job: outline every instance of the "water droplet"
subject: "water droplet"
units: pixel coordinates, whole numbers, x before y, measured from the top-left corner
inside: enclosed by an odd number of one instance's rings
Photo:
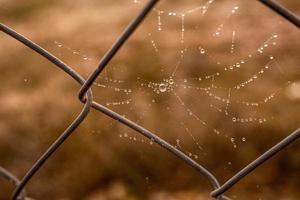
[[[206,53],[205,49],[200,47],[199,49],[201,54],[205,54]]]
[[[242,139],[243,142],[246,142],[246,138],[244,136]]]
[[[163,83],[162,82],[159,86],[159,91],[162,92],[166,92],[167,90],[167,85]]]

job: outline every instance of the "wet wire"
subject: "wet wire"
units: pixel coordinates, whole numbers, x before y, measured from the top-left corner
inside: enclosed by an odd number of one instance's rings
[[[149,0],[149,1],[136,18],[132,21],[109,51],[104,56],[97,67],[86,80],[79,74],[69,66],[41,47],[2,23],[0,25],[0,30],[14,38],[39,54],[47,59],[69,75],[81,85],[79,92],[79,99],[84,103],[84,107],[78,116],[71,124],[36,162],[26,174],[21,181],[17,179],[11,174],[4,169],[0,167],[0,175],[13,182],[17,186],[11,199],[16,200],[25,196],[24,188],[27,184],[45,163],[55,152],[72,134],[84,120],[88,114],[91,108],[99,111],[113,119],[140,133],[141,134],[159,145],[188,164],[199,172],[209,180],[215,190],[211,194],[211,196],[220,200],[228,200],[231,198],[222,195],[238,182],[258,167],[299,138],[300,132],[300,128],[296,131],[276,145],[250,164],[226,182],[221,187],[216,177],[208,170],[188,156],[152,132],[118,114],[98,103],[93,101],[92,93],[90,89],[96,79],[138,27],[153,8],[159,0]],[[299,28],[299,18],[293,14],[288,10],[272,0],[259,0],[263,3],[291,22]]]

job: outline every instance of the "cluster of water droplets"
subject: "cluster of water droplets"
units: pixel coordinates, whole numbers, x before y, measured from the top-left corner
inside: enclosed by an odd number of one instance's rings
[[[154,81],[145,79],[141,77],[136,77],[136,84],[139,89],[123,86],[127,83],[121,80],[110,78],[106,76],[93,85],[102,89],[106,89],[119,94],[124,98],[122,100],[106,102],[105,105],[109,107],[114,106],[127,106],[135,103],[134,94],[137,90],[141,90],[153,97],[147,107],[148,111],[154,103],[157,103],[155,99],[167,94],[174,97],[180,107],[185,109],[187,115],[213,133],[220,135],[225,135],[236,147],[235,140],[231,138],[225,133],[202,118],[198,111],[193,109],[184,99],[178,91],[183,89],[191,93],[198,92],[212,100],[209,106],[210,110],[224,115],[231,123],[236,124],[254,123],[261,124],[268,122],[268,119],[262,116],[238,116],[230,112],[230,108],[231,104],[240,104],[240,106],[253,107],[257,108],[267,103],[274,99],[279,91],[273,92],[259,101],[252,101],[240,100],[233,97],[233,92],[240,91],[250,84],[254,84],[256,80],[263,77],[272,67],[275,57],[268,54],[269,61],[257,71],[257,73],[251,75],[245,80],[232,86],[223,86],[218,84],[217,80],[226,74],[237,71],[247,66],[248,62],[265,53],[267,49],[277,45],[278,34],[274,33],[251,53],[237,60],[229,65],[223,65],[221,60],[215,59],[214,54],[209,51],[203,44],[197,44],[198,48],[197,52],[201,58],[208,58],[219,67],[216,73],[192,77],[177,77],[177,71],[184,67],[182,63],[189,48],[186,42],[186,36],[188,16],[198,12],[204,16],[210,7],[214,2],[214,0],[208,0],[202,5],[185,11],[163,10],[155,7],[152,12],[156,15],[155,20],[157,24],[154,30],[148,33],[145,37],[150,41],[153,51],[156,55],[163,56],[160,47],[159,41],[156,41],[156,35],[165,32],[165,26],[170,18],[176,18],[179,25],[177,26],[180,37],[174,39],[180,41],[180,46],[178,60],[176,65],[174,65],[174,70],[163,79]],[[240,9],[236,4],[229,10],[227,15],[222,23],[215,28],[211,34],[212,37],[221,37],[223,29],[226,27],[227,20],[237,14]],[[59,48],[69,51],[74,55],[80,57],[85,61],[92,60],[89,56],[79,51],[62,44],[61,42],[55,41],[54,44]],[[239,31],[236,28],[232,31],[231,44],[228,50],[230,54],[236,53],[236,42]],[[184,124],[183,128],[197,146],[200,151],[204,151],[196,137],[188,127]],[[120,138],[125,138],[131,141],[139,141],[147,144],[146,140],[137,138],[136,136],[132,136],[128,133],[120,134]],[[178,138],[174,143],[177,148],[183,149],[183,146]],[[196,159],[200,156],[187,151],[186,153],[192,158]],[[139,123],[147,111],[147,109],[141,113],[139,119],[135,122]],[[224,91],[225,95],[216,94],[216,90],[220,90]],[[140,0],[133,0],[133,3],[140,4],[144,2]],[[155,143],[151,139],[150,144]],[[171,108],[166,107],[167,111]]]
[[[174,91],[175,87],[179,86],[175,83],[175,82],[173,78],[171,77],[167,79],[163,79],[162,81],[158,82],[148,81],[144,80],[139,77],[138,76],[137,81],[141,87],[146,87],[151,89],[154,93],[159,94],[166,93]]]

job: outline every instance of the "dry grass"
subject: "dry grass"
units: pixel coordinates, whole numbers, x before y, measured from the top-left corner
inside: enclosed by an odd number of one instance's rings
[[[178,138],[184,152],[197,154],[198,162],[210,168],[223,182],[264,151],[299,126],[300,103],[287,94],[290,88],[285,82],[289,81],[296,82],[300,80],[299,59],[300,42],[299,34],[295,28],[257,2],[237,0],[233,2],[229,0],[215,3],[205,16],[194,14],[186,19],[186,38],[185,45],[192,50],[188,53],[176,75],[178,80],[186,78],[197,77],[214,73],[255,51],[267,39],[275,33],[280,36],[277,40],[277,45],[269,49],[261,56],[253,58],[242,71],[221,76],[216,83],[223,86],[231,86],[246,79],[264,66],[269,55],[273,55],[276,59],[272,69],[268,74],[232,97],[237,100],[257,101],[278,90],[280,91],[274,100],[261,108],[255,109],[232,104],[229,112],[238,116],[258,115],[268,118],[268,123],[233,124],[231,119],[210,107],[211,103],[224,110],[224,104],[214,101],[207,95],[179,87],[176,91],[196,115],[202,118],[210,124],[208,128],[192,118],[172,93],[158,95],[146,86],[150,82],[159,83],[173,72],[180,47],[180,20],[163,16],[163,32],[154,31],[157,27],[157,15],[154,11],[109,66],[107,72],[108,76],[123,83],[107,83],[103,76],[96,82],[113,88],[94,87],[95,99],[104,104],[111,102],[120,102],[128,97],[132,102],[127,106],[116,106],[110,107],[162,136],[175,145]],[[151,145],[134,132],[94,112],[64,147],[60,149],[28,186],[29,193],[40,199],[84,199],[89,200],[100,199],[147,199],[152,200],[169,199],[179,200],[192,199],[208,199],[209,185],[197,173],[156,146]],[[1,78],[0,99],[0,164],[9,169],[21,177],[25,172],[66,126],[72,121],[82,106],[76,98],[79,87],[68,77],[49,63],[18,43],[0,33],[0,74]],[[127,24],[137,13],[141,7],[128,0],[116,1],[73,1],[69,0],[57,1],[38,1],[0,0],[0,11],[1,21],[38,43],[56,55],[85,76],[95,67],[100,58],[122,31]],[[237,199],[275,199],[293,200],[299,198],[298,184],[300,179],[299,168],[299,147],[297,143],[265,165],[232,190],[229,194]],[[190,1],[164,1],[158,8],[163,10],[178,11],[195,7],[199,2]],[[232,29],[237,31],[235,55],[230,54]],[[224,19],[234,5],[239,5],[241,11],[235,16],[229,19]],[[0,191],[0,199],[6,199],[8,194],[12,189],[8,184],[0,182],[6,189]],[[211,35],[221,23],[225,23],[222,37],[216,38]],[[197,55],[198,46],[204,47],[213,57]],[[297,12],[300,5],[294,1],[282,1]],[[116,91],[114,87],[133,89],[129,96]],[[210,82],[191,81],[191,86],[206,87]],[[186,129],[187,127],[204,149],[200,150]],[[155,53],[151,44],[152,39],[158,43],[159,53]],[[238,148],[233,147],[230,137],[234,137]],[[220,135],[213,133],[213,127],[222,131]],[[215,91],[221,96],[226,97],[224,91]],[[215,64],[214,60],[222,60],[221,66]],[[141,78],[146,87],[142,86],[137,77]],[[247,138],[247,142],[242,142],[243,137]]]

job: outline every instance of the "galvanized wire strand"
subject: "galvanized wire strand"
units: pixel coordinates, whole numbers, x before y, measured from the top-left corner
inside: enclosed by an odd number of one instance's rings
[[[87,99],[85,104],[82,110],[75,120],[71,124],[60,136],[47,150],[36,162],[26,174],[21,181],[17,186],[13,194],[12,199],[16,200],[26,185],[37,172],[44,164],[53,154],[69,137],[78,127],[83,121],[89,113],[92,103],[92,94],[90,90],[87,93]],[[66,65],[58,59],[41,47],[37,45],[25,37],[13,30],[1,23],[0,24],[0,30],[6,33],[15,39],[27,46],[31,49],[37,52],[46,58],[72,77],[81,84],[84,82],[84,79],[76,72],[71,68]]]
[[[76,119],[71,123],[71,124],[60,136],[47,150],[30,169],[23,178],[21,182],[18,186],[14,192],[12,196],[12,200],[16,200],[18,197],[20,193],[26,185],[31,179],[45,163],[54,153],[69,137],[78,127],[83,121],[89,113],[92,101],[92,96],[90,92],[88,92],[87,95],[87,101],[83,109]]]
[[[264,4],[268,7],[270,8],[277,13],[282,16],[287,20],[293,24],[297,27],[300,28],[300,18],[289,10],[283,6],[278,3],[278,2],[271,0],[259,0],[260,2]]]
[[[23,44],[36,52],[41,55],[52,63],[59,67],[59,68],[65,72],[82,85],[85,81],[83,77],[80,75],[74,70],[66,64],[56,57],[54,56],[46,50],[41,47],[30,40],[24,36],[20,34],[14,30],[2,23],[0,23],[0,30],[2,31]]]
[[[121,123],[134,130],[138,132],[147,138],[156,143],[174,155],[182,160],[195,169],[205,177],[209,180],[213,187],[214,188],[216,189],[220,187],[220,185],[218,181],[213,174],[212,174],[205,168],[192,159],[181,151],[176,148],[155,134],[141,126],[123,117],[117,113],[114,112],[104,106],[99,104],[95,102],[93,102],[93,108],[116,120]],[[221,196],[217,198],[220,200],[231,200],[227,197],[225,196]]]
[[[163,147],[176,156],[198,171],[210,181],[214,189],[221,187],[218,181],[209,171],[179,150],[165,141],[161,138],[148,130],[129,120],[107,108],[101,105],[96,102],[93,102],[92,105],[93,108],[118,121],[132,129],[140,133],[144,136]],[[35,51],[39,54],[44,57],[70,75],[82,85],[85,81],[79,74],[66,64],[44,49],[30,40],[3,24],[0,24],[0,29],[25,45]],[[220,199],[229,200],[229,197],[220,197]]]
[[[19,179],[16,177],[11,173],[2,167],[0,165],[0,176],[4,177],[4,178],[12,183],[16,186],[20,183]]]
[[[156,4],[159,0],[149,0],[149,1],[138,15],[129,25],[121,35],[119,38],[108,51],[103,57],[97,67],[88,78],[87,80],[82,87],[79,92],[79,98],[82,100],[87,90],[91,87],[93,83],[103,70],[108,64],[124,44],[139,26],[148,14]]]
[[[10,182],[16,187],[20,184],[20,180],[10,172],[2,167],[0,165],[0,176],[4,177],[4,178]],[[19,199],[22,200],[26,200],[26,192],[27,191],[23,190],[20,195]]]
[[[235,175],[219,188],[211,193],[211,197],[216,197],[224,193],[232,187],[242,179],[256,169],[265,162],[270,159],[289,145],[299,139],[300,135],[300,128],[294,132],[266,152],[247,166]]]
[[[215,177],[206,169],[200,165],[181,151],[176,148],[155,134],[141,126],[124,117],[123,117],[119,114],[112,111],[104,106],[99,104],[95,102],[93,102],[93,108],[101,112],[119,122],[134,130],[138,132],[147,138],[156,143],[173,154],[179,158],[183,160],[202,174],[210,181],[214,188],[219,188],[220,185]]]

